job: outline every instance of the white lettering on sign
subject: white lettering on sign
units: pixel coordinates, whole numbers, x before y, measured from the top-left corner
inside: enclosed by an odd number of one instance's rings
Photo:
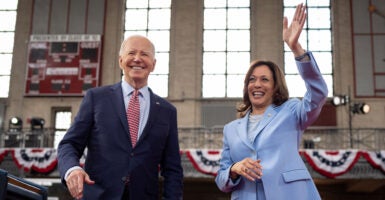
[[[55,75],[78,75],[78,68],[72,67],[54,67],[56,68],[50,67],[52,68],[47,68],[46,71],[46,75],[52,75],[50,76]]]

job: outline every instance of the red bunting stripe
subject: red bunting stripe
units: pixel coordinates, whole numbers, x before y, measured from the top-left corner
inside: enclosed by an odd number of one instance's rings
[[[8,149],[0,149],[0,164],[2,162],[4,158],[8,153]]]

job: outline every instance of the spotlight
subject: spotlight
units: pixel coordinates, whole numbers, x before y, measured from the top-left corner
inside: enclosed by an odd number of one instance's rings
[[[9,121],[9,130],[12,131],[21,131],[22,129],[23,122],[20,117],[11,117]]]
[[[370,106],[368,104],[364,103],[355,103],[352,107],[351,111],[352,111],[353,114],[366,114],[370,112]]]
[[[332,104],[335,106],[346,105],[348,102],[349,104],[349,96],[345,95],[339,95],[337,96],[333,96],[332,100]]]
[[[46,121],[42,118],[37,117],[33,117],[33,119],[32,117],[30,121],[31,125],[31,130],[43,130],[45,122]]]

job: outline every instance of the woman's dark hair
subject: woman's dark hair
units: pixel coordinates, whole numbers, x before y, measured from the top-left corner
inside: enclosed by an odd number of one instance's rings
[[[251,63],[249,70],[248,70],[244,80],[243,97],[243,102],[238,106],[237,110],[240,117],[244,117],[247,111],[252,108],[251,102],[249,97],[248,92],[249,79],[253,72],[255,68],[262,66],[267,66],[270,70],[272,73],[274,81],[274,87],[273,104],[278,106],[282,104],[286,101],[287,101],[289,97],[289,93],[287,87],[284,74],[282,70],[274,63],[270,61],[260,60],[256,60],[252,62]]]

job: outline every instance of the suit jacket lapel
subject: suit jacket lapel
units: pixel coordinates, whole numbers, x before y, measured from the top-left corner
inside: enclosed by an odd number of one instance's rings
[[[158,116],[160,107],[160,101],[157,99],[160,97],[158,97],[154,94],[150,88],[148,88],[150,93],[150,106],[148,119],[147,121],[144,129],[141,136],[137,142],[137,144],[141,143],[142,140],[147,136],[150,131],[151,127],[153,124],[155,119],[157,114]]]
[[[276,114],[277,113],[273,106],[269,106],[265,112],[263,117],[259,123],[256,131],[257,131],[256,137],[260,134],[265,127],[270,123]]]
[[[246,115],[246,116],[239,120],[238,125],[238,129],[237,127],[239,137],[246,145],[252,149],[254,148],[248,137],[247,129],[248,125],[248,119],[249,111]],[[257,127],[256,134],[254,140],[272,120],[276,114],[277,112],[274,106],[269,106],[265,112],[263,117],[259,123]]]
[[[249,140],[247,136],[248,136],[247,132],[248,120],[248,114],[247,112],[246,116],[240,119],[239,119],[238,123],[237,132],[238,136],[242,142],[246,144],[249,148],[253,149],[253,147]]]
[[[124,101],[121,84],[120,82],[111,87],[112,97],[112,102],[121,122],[123,127],[124,127],[125,133],[129,134],[129,130],[128,125],[127,118],[125,110],[125,106]]]

